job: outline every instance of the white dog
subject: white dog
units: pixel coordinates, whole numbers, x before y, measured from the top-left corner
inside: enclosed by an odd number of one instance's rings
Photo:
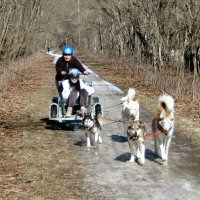
[[[123,101],[122,108],[122,115],[124,126],[124,134],[126,135],[129,123],[129,121],[133,119],[133,120],[138,121],[139,119],[139,100],[135,98],[136,92],[134,88],[129,88],[128,92],[126,96],[121,98],[121,101]]]
[[[161,95],[158,100],[159,104],[158,112],[156,114],[152,122],[152,131],[155,132],[160,131],[161,133],[156,135],[154,138],[155,150],[155,154],[161,157],[162,160],[167,162],[168,158],[168,153],[171,140],[174,130],[174,114],[175,112],[174,107],[175,105],[173,97],[167,94],[163,94],[165,95]],[[160,153],[159,155],[159,151],[160,149]]]
[[[145,150],[144,137],[146,134],[146,125],[143,123],[139,121],[132,120],[129,127],[128,128],[127,133],[127,137],[130,150],[131,154],[130,162],[135,162],[136,158],[139,163],[139,164],[143,165],[145,162]],[[135,157],[133,149],[133,146],[135,146],[136,152],[136,157]]]
[[[95,144],[100,143],[102,143],[102,139],[100,135],[101,125],[102,121],[103,121],[101,117],[96,117],[93,119],[90,113],[89,115],[85,115],[83,122],[84,127],[85,131],[85,133],[87,141],[87,147],[90,148],[91,146],[91,141],[93,133],[94,135],[94,142]]]

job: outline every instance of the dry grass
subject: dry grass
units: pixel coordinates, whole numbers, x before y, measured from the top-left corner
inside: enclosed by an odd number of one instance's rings
[[[39,52],[29,57],[23,58],[17,61],[14,61],[8,64],[9,63],[1,63],[0,66],[0,88],[3,89],[5,85],[17,79],[19,80],[22,79],[27,79],[27,78],[32,75],[27,73],[27,69],[30,69],[31,66],[37,66],[37,64],[39,64],[43,57],[43,54]]]

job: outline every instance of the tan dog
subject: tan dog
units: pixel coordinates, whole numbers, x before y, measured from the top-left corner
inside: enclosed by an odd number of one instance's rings
[[[172,136],[174,131],[174,112],[175,114],[174,107],[175,105],[173,97],[167,94],[163,94],[165,95],[161,95],[158,100],[159,104],[158,110],[152,122],[152,131],[155,132],[160,131],[161,133],[156,135],[154,138],[155,150],[155,154],[159,156],[160,156],[163,161],[167,161],[168,159],[168,154],[169,148],[171,141]]]
[[[130,162],[135,162],[136,159],[142,166],[145,162],[145,150],[144,137],[146,134],[146,125],[143,123],[139,121],[132,120],[129,127],[128,128],[127,133],[127,137],[130,150],[131,154]],[[134,155],[133,146],[135,146],[136,152],[136,156]]]

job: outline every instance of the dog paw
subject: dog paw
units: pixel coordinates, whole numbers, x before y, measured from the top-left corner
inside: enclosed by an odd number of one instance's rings
[[[165,160],[165,162],[164,160],[162,164],[165,166],[169,165],[168,164],[168,160]]]
[[[167,161],[167,156],[165,155],[162,156],[162,161]]]
[[[141,165],[143,165],[145,163],[145,159],[138,159],[137,162]]]
[[[100,136],[99,138],[99,142],[101,145],[102,141],[102,138]]]
[[[86,144],[88,145],[85,147],[90,148],[91,148],[91,145],[90,144]]]
[[[133,156],[131,156],[130,160],[128,161],[132,163],[135,162],[135,157]]]
[[[86,150],[89,151],[91,150],[91,146],[87,146]]]

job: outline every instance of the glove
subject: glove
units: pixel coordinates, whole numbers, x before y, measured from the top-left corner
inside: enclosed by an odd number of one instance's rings
[[[89,72],[88,71],[84,71],[83,74],[85,75],[89,75]]]

